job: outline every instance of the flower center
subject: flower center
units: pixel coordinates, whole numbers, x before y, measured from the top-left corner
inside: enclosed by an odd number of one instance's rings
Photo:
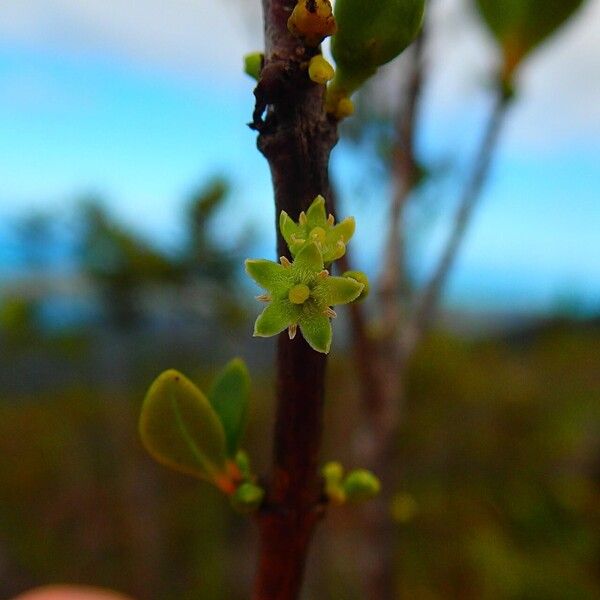
[[[298,305],[302,304],[309,298],[310,294],[310,289],[304,284],[297,284],[290,289],[288,295],[289,300],[294,304]]]
[[[321,243],[325,241],[326,236],[326,232],[323,228],[319,227],[314,227],[310,232],[310,238],[314,241],[318,243]]]

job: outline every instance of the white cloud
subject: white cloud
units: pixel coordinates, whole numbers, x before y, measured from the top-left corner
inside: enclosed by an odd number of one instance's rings
[[[0,37],[5,40],[79,54],[98,53],[150,69],[162,69],[198,79],[207,72],[230,79],[240,74],[242,54],[261,45],[260,18],[260,0],[82,0],[4,0],[0,5]],[[600,132],[600,0],[590,0],[577,17],[550,43],[531,57],[522,74],[522,97],[515,112],[510,134],[512,139],[527,148],[546,148],[562,141]],[[469,6],[471,0],[436,0],[432,5],[435,36],[431,51],[431,61],[435,69],[430,91],[430,107],[439,119],[451,119],[480,94],[495,57],[494,45]]]
[[[199,70],[241,70],[241,56],[259,42],[258,17],[259,0],[227,0],[219,2],[199,0],[9,0],[0,4],[0,36],[5,40],[79,53],[103,53],[152,68],[165,68],[192,75]],[[253,11],[248,9],[253,6],[257,8]]]

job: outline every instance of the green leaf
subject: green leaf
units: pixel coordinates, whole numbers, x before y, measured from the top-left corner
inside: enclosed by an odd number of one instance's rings
[[[330,349],[332,338],[332,328],[329,318],[323,315],[312,315],[303,319],[299,323],[299,327],[304,338],[311,347],[316,351],[323,353],[328,353]]]
[[[169,370],[162,373],[152,384],[145,398],[140,416],[139,429],[142,442],[150,454],[159,462],[174,469],[193,476],[210,481],[225,491],[230,484],[226,471],[226,444],[223,426],[204,394],[185,376],[174,370]]]
[[[313,292],[314,296],[320,299],[325,303],[330,306],[341,304],[346,304],[351,302],[359,297],[364,287],[362,284],[351,278],[330,276],[322,280],[315,288]]]
[[[504,57],[504,63],[505,77],[509,78],[520,63],[528,54],[558,30],[579,8],[583,4],[583,0],[474,0],[484,20],[501,47]]]
[[[347,97],[358,88],[367,79],[375,73],[378,67],[390,61],[400,54],[415,38],[422,24],[425,6],[425,0],[345,0],[336,0],[334,12],[338,26],[337,33],[333,36],[331,50],[336,63],[336,75],[332,87]]]
[[[269,304],[258,317],[255,323],[254,336],[261,337],[268,337],[276,335],[286,329],[289,325],[297,322],[297,318],[301,310],[301,308],[286,300],[281,300]]]
[[[260,286],[264,289],[275,294],[282,294],[286,292],[290,285],[290,271],[278,263],[264,259],[247,259],[245,265],[247,274]]]
[[[247,423],[247,412],[250,388],[250,380],[247,368],[242,359],[236,358],[228,363],[218,376],[209,393],[208,398],[222,425],[225,433],[227,453],[232,459],[236,454]]]

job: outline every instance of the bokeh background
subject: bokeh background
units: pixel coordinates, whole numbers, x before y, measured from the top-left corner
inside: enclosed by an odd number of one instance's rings
[[[242,73],[242,54],[261,48],[260,6],[257,0],[145,0],[141,2],[57,0],[9,0],[0,4],[0,593],[4,599],[35,585],[59,581],[110,586],[144,600],[245,598],[253,569],[255,532],[207,486],[159,468],[141,451],[135,421],[147,383],[163,368],[178,367],[206,386],[219,366],[235,354],[247,359],[253,375],[253,407],[247,443],[259,471],[267,467],[269,452],[264,433],[272,425],[272,341],[251,339],[251,323],[258,309],[242,268],[245,256],[275,257],[274,214],[268,166],[255,148],[255,134],[245,125],[251,118],[253,81]],[[446,291],[440,322],[413,359],[399,438],[401,484],[391,508],[397,542],[397,576],[401,598],[593,599],[600,594],[600,0],[590,0],[562,31],[532,56],[520,73],[518,98],[512,108],[485,191]],[[491,101],[491,75],[499,57],[469,0],[435,0],[431,8],[427,82],[420,115],[417,151],[430,176],[409,214],[409,273],[414,287],[426,278],[446,237],[458,193],[471,163]],[[358,217],[353,258],[376,281],[391,187],[378,136],[386,128],[385,116],[347,128],[333,156],[332,172],[342,213]],[[319,532],[305,598],[360,599],[352,546],[360,542],[351,510],[340,509]],[[348,441],[360,418],[349,353],[347,322],[340,314],[328,390],[326,458],[352,459]],[[367,102],[384,109],[401,63],[394,62],[367,91]]]

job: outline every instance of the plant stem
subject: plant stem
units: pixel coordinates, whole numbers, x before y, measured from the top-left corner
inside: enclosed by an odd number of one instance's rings
[[[278,338],[276,400],[277,404],[274,437],[273,469],[267,491],[267,500],[258,515],[260,538],[259,566],[253,594],[254,600],[294,600],[299,597],[308,549],[315,527],[324,512],[325,505],[318,465],[321,440],[326,356],[313,351],[299,334],[293,341],[284,332]],[[258,147],[269,162],[274,187],[276,218],[283,209],[295,218],[319,193],[328,198],[329,188],[328,168],[330,152],[337,141],[337,124],[326,117],[323,107],[324,87],[312,83],[307,75],[305,64],[317,52],[301,45],[287,30],[287,20],[295,3],[289,0],[263,0],[265,31],[265,63],[255,92],[256,104],[252,127],[259,131]],[[287,246],[278,231],[278,253],[289,257]]]

